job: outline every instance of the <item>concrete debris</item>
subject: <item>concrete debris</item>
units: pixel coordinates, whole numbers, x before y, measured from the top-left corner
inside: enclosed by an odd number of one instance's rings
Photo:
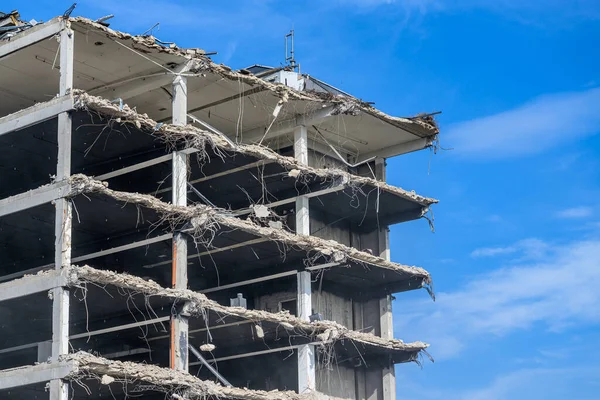
[[[268,225],[270,228],[277,229],[283,229],[283,223],[280,221],[268,221]]]
[[[354,175],[337,168],[315,168],[299,163],[295,158],[283,156],[265,146],[253,144],[238,144],[232,148],[231,144],[219,135],[190,125],[183,126],[167,124],[159,124],[144,114],[139,114],[126,105],[121,108],[117,105],[103,98],[90,95],[82,91],[74,90],[76,107],[83,110],[93,111],[115,119],[120,118],[122,124],[139,125],[145,130],[151,133],[173,148],[182,144],[187,148],[201,149],[211,148],[218,154],[233,152],[250,156],[267,161],[276,162],[288,171],[288,176],[295,178],[301,182],[305,179],[320,179],[324,182],[341,183],[349,187],[354,187],[358,188],[364,185],[370,185],[394,194],[401,198],[415,202],[424,207],[424,213],[429,206],[438,202],[438,200],[418,195],[413,191],[408,191],[398,187],[392,186],[372,178]]]
[[[232,387],[225,387],[213,382],[202,380],[188,373],[146,364],[108,360],[85,352],[79,352],[62,357],[61,361],[74,363],[76,367],[66,379],[72,381],[79,381],[87,379],[96,379],[102,381],[105,376],[111,377],[119,380],[125,389],[134,382],[140,382],[152,386],[153,390],[163,390],[166,395],[177,396],[182,399],[190,400],[195,399],[220,398],[246,400],[271,400],[280,399],[284,400],[307,399],[311,398],[291,391],[263,391]]]
[[[95,269],[87,266],[68,266],[63,268],[67,277],[68,285],[72,287],[83,287],[87,282],[102,286],[109,285],[144,295],[161,297],[188,302],[186,311],[192,317],[204,318],[206,311],[211,311],[221,316],[235,317],[251,321],[260,321],[278,324],[291,333],[304,336],[319,341],[324,345],[347,339],[360,343],[405,352],[411,354],[413,360],[417,360],[419,353],[425,350],[429,345],[422,342],[407,343],[396,339],[386,339],[370,334],[351,330],[338,323],[331,321],[317,321],[309,322],[296,317],[287,312],[274,313],[261,310],[254,310],[237,307],[227,307],[207,298],[204,294],[198,293],[188,289],[163,288],[155,282],[127,274]]]
[[[80,26],[83,32],[90,30],[103,33],[109,38],[131,43],[134,49],[139,49],[140,46],[146,48],[141,52],[148,52],[148,49],[189,58],[190,57],[203,57],[206,53],[204,50],[195,48],[182,49],[175,45],[163,46],[154,36],[140,35],[132,35],[127,33],[114,30],[98,22],[82,17],[68,18],[72,28],[76,30]]]
[[[101,378],[101,384],[104,385],[109,385],[115,381],[115,378],[112,377],[108,375],[103,375]]]
[[[216,346],[213,344],[204,344],[199,347],[200,352],[201,351],[206,352],[211,352],[216,349]]]
[[[317,254],[311,259],[325,258],[327,262],[333,262],[341,263],[347,260],[371,265],[390,270],[399,274],[422,279],[424,285],[430,285],[432,281],[431,277],[427,271],[419,267],[401,265],[344,245],[333,240],[328,240],[313,236],[303,235],[297,235],[282,229],[275,229],[258,225],[250,220],[244,220],[231,216],[223,211],[204,205],[199,204],[191,206],[177,206],[163,202],[152,196],[144,194],[117,191],[109,189],[107,183],[97,181],[84,175],[78,174],[70,177],[71,191],[70,198],[85,193],[98,193],[126,203],[139,205],[159,212],[164,219],[176,225],[191,221],[194,226],[196,236],[200,237],[204,233],[219,227],[227,227],[231,229],[238,229],[257,236],[266,238],[299,249]]]
[[[264,332],[261,326],[259,325],[255,325],[255,329],[257,337],[260,338],[264,338]]]
[[[252,208],[254,215],[258,218],[267,218],[271,215],[269,208],[266,206],[262,204],[256,204],[252,206]]]

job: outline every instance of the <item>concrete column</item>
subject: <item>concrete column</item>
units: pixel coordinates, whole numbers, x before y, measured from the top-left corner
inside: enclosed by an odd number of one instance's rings
[[[188,318],[180,312],[184,307],[180,307],[172,316],[171,323],[170,364],[172,369],[188,372],[189,367],[188,344]],[[172,286],[179,289],[187,289],[188,285],[187,266],[187,239],[181,232],[175,232],[173,236]],[[187,206],[187,187],[188,155],[177,151],[173,153],[172,166],[172,204],[182,206]],[[183,125],[187,124],[187,82],[185,77],[177,75],[173,82],[173,99],[172,104],[173,124]]]
[[[316,390],[316,377],[315,350],[313,345],[303,345],[298,348],[298,393],[302,394],[311,392]],[[297,274],[297,285],[298,289],[297,310],[298,317],[307,321],[312,313],[312,302],[311,275],[309,271],[302,271]],[[309,197],[301,196],[296,199],[296,233],[300,235],[310,235]],[[299,126],[294,131],[294,152],[296,160],[301,164],[308,165],[308,145],[307,130],[305,126]]]
[[[61,287],[52,290],[53,311],[52,322],[52,361],[56,362],[61,356],[69,353],[69,290]],[[72,211],[71,201],[67,199],[59,199],[54,202],[56,207],[55,220],[55,267],[58,271],[64,266],[70,265],[71,259]],[[69,178],[71,173],[71,143],[72,121],[69,113],[65,112],[58,115],[58,154],[56,180],[61,181]],[[70,93],[73,87],[74,37],[74,32],[67,26],[60,32],[60,79],[59,94],[62,96]],[[57,379],[50,382],[50,400],[69,400],[68,385],[65,381]]]
[[[381,337],[387,339],[393,339],[394,335],[393,330],[392,296],[388,295],[380,299],[380,317]],[[390,365],[382,370],[383,386],[383,400],[392,400],[396,399],[396,387],[395,370],[394,365],[390,363]],[[381,227],[379,234],[379,256],[389,261],[390,259],[390,254],[389,231],[388,227]],[[386,166],[385,159],[379,157],[375,159],[375,171],[377,179],[385,182],[386,178]]]
[[[294,131],[294,152],[295,158],[299,163],[303,164],[308,165],[308,143],[307,128],[304,126],[297,126]]]

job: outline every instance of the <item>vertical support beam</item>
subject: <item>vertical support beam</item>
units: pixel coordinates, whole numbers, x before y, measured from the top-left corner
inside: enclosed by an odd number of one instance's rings
[[[394,335],[393,330],[392,295],[387,295],[380,299],[380,317],[381,337],[385,339],[393,339]],[[382,370],[383,386],[383,400],[396,400],[396,387],[395,370],[394,365],[390,362],[389,366]],[[386,260],[390,260],[389,228],[387,227],[380,227],[379,234],[379,255]],[[385,159],[379,157],[375,159],[375,171],[377,179],[385,182],[386,178],[386,164]]]
[[[189,367],[189,335],[188,317],[181,312],[186,307],[173,307],[178,311],[171,316],[170,365],[172,369],[188,372]],[[181,232],[174,232],[173,237],[172,278],[172,287],[180,289],[187,289],[188,284],[187,267],[187,239]],[[172,204],[182,206],[187,206],[187,187],[188,155],[182,152],[177,151],[173,153],[172,166]],[[173,82],[173,97],[172,106],[173,124],[180,125],[185,125],[187,121],[187,82],[185,77],[177,75]]]
[[[316,390],[316,377],[315,350],[313,345],[303,345],[298,347],[298,393],[302,394],[311,392]],[[312,310],[312,300],[311,275],[309,271],[302,271],[297,274],[297,286],[298,290],[297,297],[298,317],[304,320],[309,321]],[[302,196],[297,198],[296,203],[296,233],[300,235],[310,235],[309,197]],[[299,126],[294,131],[294,152],[296,160],[301,164],[308,165],[308,143],[307,130],[305,126]]]
[[[310,235],[309,197],[301,196],[296,199],[296,233],[303,235]],[[294,132],[294,150],[295,158],[300,164],[308,165],[308,149],[307,130],[305,126],[298,126]]]
[[[173,85],[172,112],[172,123],[175,125],[187,125],[187,79],[185,76],[177,75],[176,76],[173,81]],[[181,72],[185,71],[187,69],[185,67]]]
[[[315,354],[315,350],[313,345],[300,345],[298,349],[298,393],[302,394],[309,393],[316,390],[316,377]],[[298,296],[297,302],[298,306],[298,317],[308,322],[312,313],[311,284],[311,273],[308,271],[302,271],[297,274]]]
[[[69,290],[60,286],[52,291],[53,310],[52,321],[52,361],[57,362],[60,356],[68,354],[69,350]],[[55,219],[55,268],[58,270],[71,264],[72,207],[70,200],[62,198],[55,201],[56,210]],[[71,173],[71,143],[72,121],[71,116],[67,111],[58,115],[58,152],[56,180],[61,181],[69,178]],[[73,86],[74,40],[74,33],[65,21],[65,26],[60,35],[60,81],[59,92],[61,96],[71,93]],[[69,400],[68,385],[64,380],[57,379],[50,382],[50,400]]]
[[[299,163],[303,164],[308,165],[308,143],[307,128],[304,126],[297,126],[294,131],[294,152],[295,158]]]
[[[311,273],[308,271],[302,271],[297,273],[297,278],[298,292],[297,296],[298,310],[298,317],[305,321],[309,321],[312,313],[312,304],[311,299],[312,295],[311,284]]]

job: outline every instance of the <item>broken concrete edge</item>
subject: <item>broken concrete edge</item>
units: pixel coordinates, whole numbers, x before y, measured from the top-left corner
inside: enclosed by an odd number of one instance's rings
[[[93,29],[104,34],[110,39],[125,41],[131,41],[133,45],[143,46],[148,49],[183,57],[187,59],[196,59],[200,62],[196,72],[208,71],[234,82],[242,82],[254,87],[261,87],[274,93],[286,103],[288,99],[303,100],[325,103],[330,103],[339,109],[340,113],[351,114],[358,110],[366,112],[379,119],[406,130],[420,137],[435,137],[440,133],[434,118],[430,116],[418,116],[407,118],[391,116],[355,98],[341,95],[336,96],[319,94],[312,92],[301,92],[280,83],[267,82],[253,75],[246,75],[233,70],[229,67],[221,64],[217,64],[205,55],[204,49],[184,49],[173,45],[166,47],[158,43],[154,37],[148,36],[133,35],[111,29],[84,17],[69,18],[70,22],[85,29]],[[411,125],[424,130],[425,134],[417,134],[406,127]]]
[[[143,129],[151,132],[161,140],[172,147],[182,144],[187,148],[204,149],[209,146],[218,154],[225,156],[223,152],[233,152],[277,163],[289,171],[289,176],[299,180],[303,178],[316,177],[325,181],[342,182],[347,186],[355,188],[365,185],[372,186],[423,206],[422,215],[426,214],[430,205],[438,203],[436,199],[425,197],[398,187],[392,186],[372,178],[354,175],[340,169],[328,168],[329,169],[316,168],[301,164],[295,158],[283,156],[265,146],[250,144],[238,144],[234,147],[220,135],[189,125],[182,126],[162,123],[160,124],[150,118],[145,114],[139,114],[127,105],[120,106],[101,97],[90,95],[84,91],[77,90],[73,92],[75,99],[75,107],[82,110],[92,111],[116,119],[117,123],[134,125],[138,129]]]
[[[203,56],[206,54],[205,50],[197,48],[191,48],[185,49],[174,45],[167,47],[159,43],[155,37],[151,35],[134,35],[124,32],[114,30],[104,25],[84,17],[69,17],[68,19],[69,23],[76,26],[79,25],[86,29],[92,28],[104,32],[108,37],[124,41],[130,41],[135,45],[139,45],[157,51],[184,57],[197,56]]]
[[[289,246],[318,254],[309,258],[313,262],[323,257],[329,262],[341,264],[350,259],[358,263],[386,269],[411,278],[422,278],[423,286],[432,284],[431,275],[423,268],[398,264],[342,244],[332,240],[328,240],[313,236],[295,234],[281,229],[260,226],[250,220],[246,220],[230,215],[227,211],[200,204],[189,206],[178,206],[166,203],[150,195],[111,190],[106,182],[101,182],[82,174],[76,174],[68,178],[72,189],[67,197],[74,197],[80,194],[88,194],[95,193],[110,197],[118,201],[145,207],[157,211],[165,221],[169,221],[173,226],[189,222],[192,227],[192,235],[199,239],[204,233],[217,230],[220,225],[232,229],[236,229]]]
[[[180,400],[195,399],[220,398],[246,400],[334,400],[337,399],[316,391],[306,394],[298,394],[292,391],[271,390],[273,391],[255,390],[237,387],[226,387],[214,382],[200,379],[188,373],[160,367],[154,365],[110,360],[84,352],[78,352],[61,357],[61,361],[73,363],[76,367],[65,379],[72,381],[95,379],[103,385],[118,383],[126,385],[130,395],[135,395],[132,391],[136,390],[135,382],[148,387],[148,390],[165,392],[170,398]]]
[[[274,313],[261,310],[250,310],[240,307],[224,306],[210,299],[203,294],[187,289],[164,288],[154,281],[123,273],[96,269],[87,265],[81,266],[72,265],[63,267],[65,271],[67,286],[80,287],[87,282],[102,286],[108,285],[150,296],[162,297],[188,303],[182,312],[203,319],[208,309],[222,316],[225,315],[253,321],[257,324],[268,322],[279,324],[285,329],[297,335],[301,334],[324,345],[334,343],[344,339],[401,352],[412,353],[411,361],[417,360],[419,353],[429,347],[427,343],[420,342],[406,343],[397,339],[386,339],[367,333],[351,330],[338,323],[331,321],[319,321],[309,322],[296,317],[287,312]]]

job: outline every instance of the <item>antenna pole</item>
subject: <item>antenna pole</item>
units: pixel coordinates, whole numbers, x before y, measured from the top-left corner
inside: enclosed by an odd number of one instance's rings
[[[289,33],[285,35],[284,40],[285,38],[285,62],[294,70],[298,68],[295,58],[295,53],[294,44],[295,34],[294,29],[291,29]]]

